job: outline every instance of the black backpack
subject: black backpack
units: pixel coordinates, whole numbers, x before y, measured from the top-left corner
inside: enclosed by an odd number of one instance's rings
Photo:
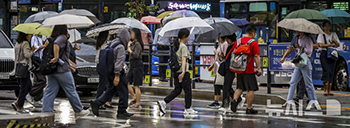
[[[45,48],[43,52],[42,60],[40,64],[40,70],[39,70],[43,75],[47,75],[55,73],[57,70],[58,63],[50,63],[51,59],[54,58],[54,43],[55,39],[49,38],[47,39],[49,42],[49,43]],[[59,53],[59,58],[61,58],[63,54],[66,50],[67,46],[67,43],[63,50],[60,50]]]
[[[121,42],[118,42],[112,45],[110,43],[107,48],[103,49],[100,50],[99,59],[99,63],[97,68],[97,72],[104,74],[108,74],[109,75],[114,73],[114,48],[119,45],[123,45],[122,44]]]
[[[176,53],[173,48],[172,50],[171,48],[171,55],[169,63],[169,66],[172,72],[176,72],[181,69],[180,68],[180,67]]]

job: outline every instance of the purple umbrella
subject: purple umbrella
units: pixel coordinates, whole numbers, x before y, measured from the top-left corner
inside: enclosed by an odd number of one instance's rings
[[[230,21],[234,23],[234,25],[239,26],[244,26],[250,24],[247,20],[241,19],[237,19],[231,18],[233,19],[229,19]]]

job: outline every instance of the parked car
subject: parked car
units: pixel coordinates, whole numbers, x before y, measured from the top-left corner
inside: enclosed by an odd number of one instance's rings
[[[14,46],[11,41],[7,36],[1,29],[0,32],[0,89],[3,90],[12,90],[19,89],[19,86],[17,81],[14,77],[14,70],[15,64],[14,59],[15,61],[14,50]]]

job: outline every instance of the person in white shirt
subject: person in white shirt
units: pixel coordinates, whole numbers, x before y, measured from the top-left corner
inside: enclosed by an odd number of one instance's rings
[[[339,39],[336,33],[330,31],[331,27],[331,23],[328,21],[326,21],[322,24],[325,34],[319,34],[317,40],[318,45],[322,51],[320,57],[322,68],[323,73],[322,78],[324,86],[324,95],[326,96],[330,95],[331,96],[335,95],[331,92],[331,90],[333,79],[334,74],[335,66],[336,61],[327,57],[327,48],[339,46]]]

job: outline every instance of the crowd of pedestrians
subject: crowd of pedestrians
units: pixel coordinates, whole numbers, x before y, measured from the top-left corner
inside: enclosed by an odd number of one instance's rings
[[[16,58],[15,56],[16,68],[27,68],[24,73],[16,75],[20,85],[20,89],[18,97],[16,101],[12,103],[12,107],[17,111],[23,113],[29,112],[23,106],[26,99],[32,104],[42,104],[42,112],[55,113],[54,109],[55,99],[59,89],[62,88],[66,95],[75,113],[76,118],[88,115],[90,112],[87,107],[82,105],[78,94],[75,88],[75,84],[73,76],[75,72],[74,65],[76,62],[75,55],[76,45],[73,47],[68,40],[70,35],[68,34],[66,25],[56,25],[50,37],[43,42],[37,35],[27,34],[20,32],[15,47]],[[129,31],[126,29],[120,29],[115,39],[110,40],[111,36],[107,30],[99,33],[95,44],[97,69],[105,68],[106,62],[110,62],[113,68],[112,71],[97,70],[99,77],[99,83],[97,88],[96,99],[90,102],[93,115],[99,116],[99,109],[114,108],[111,104],[113,96],[118,92],[119,100],[117,117],[130,117],[134,115],[127,112],[127,108],[142,108],[141,103],[141,91],[140,87],[143,83],[144,72],[150,72],[145,70],[143,63],[145,60],[142,54],[145,48],[150,48],[143,45],[146,37],[140,29],[133,28]],[[256,114],[259,112],[254,110],[252,105],[254,98],[254,91],[259,90],[258,83],[256,77],[262,74],[260,63],[260,52],[258,42],[254,40],[257,30],[254,26],[250,25],[246,27],[246,32],[245,37],[239,38],[234,34],[217,38],[218,45],[215,51],[215,60],[208,69],[210,70],[214,69],[215,74],[214,87],[214,102],[207,106],[211,108],[218,108],[219,110],[236,112],[238,107],[242,107],[246,100],[247,102],[246,114]],[[306,53],[308,61],[304,67],[295,67],[290,84],[290,88],[286,104],[282,105],[285,106],[298,102],[293,97],[296,86],[300,86],[298,90],[302,94],[296,98],[304,96],[305,91],[312,104],[311,108],[319,106],[312,82],[312,59],[311,57],[313,49],[321,49],[321,60],[323,71],[322,81],[324,81],[325,89],[324,95],[328,95],[332,96],[331,88],[333,79],[333,71],[335,67],[335,62],[327,57],[327,48],[332,47],[339,46],[339,40],[336,34],[330,32],[331,24],[324,21],[323,26],[325,34],[319,34],[317,40],[310,34],[302,32],[296,32],[292,42],[281,61],[283,63],[286,57],[294,50],[300,53]],[[192,95],[191,80],[189,70],[190,66],[188,62],[190,57],[190,50],[186,45],[191,37],[189,29],[180,29],[177,36],[173,40],[169,37],[162,37],[158,35],[162,28],[158,28],[156,32],[154,43],[159,45],[153,49],[174,51],[179,68],[174,72],[174,81],[175,87],[173,91],[167,96],[163,100],[157,101],[159,108],[162,113],[166,113],[167,104],[177,97],[184,90],[185,94],[185,98],[184,114],[196,114],[199,112],[192,108]],[[52,53],[52,57],[47,64],[54,64],[55,71],[49,73],[43,73],[41,67],[45,57]],[[244,70],[235,69],[236,61],[231,61],[243,56],[242,53],[246,54],[246,58]],[[160,66],[160,81],[166,81],[165,73],[167,66]],[[129,53],[129,59],[130,65],[127,73],[125,67],[125,53]],[[105,49],[110,49],[113,55],[112,59],[104,56],[106,53]],[[168,63],[169,57],[160,57],[160,63]],[[237,77],[237,87],[236,91],[232,88],[233,80]],[[33,85],[30,77],[30,72],[34,74]],[[221,92],[223,92],[222,104],[219,103]],[[170,43],[174,41],[174,49],[169,48]],[[247,93],[246,98],[241,95],[245,90]],[[243,46],[246,51],[238,52]],[[128,103],[129,93],[132,100]],[[108,60],[103,62],[104,58]],[[49,48],[53,50],[46,50]]]

